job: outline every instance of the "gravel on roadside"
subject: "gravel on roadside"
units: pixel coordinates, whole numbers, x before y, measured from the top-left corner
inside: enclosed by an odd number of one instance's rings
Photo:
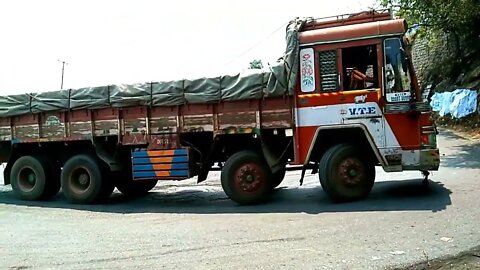
[[[431,261],[432,260],[426,260],[422,262],[409,266],[402,268],[393,268],[399,270],[447,270],[461,270],[480,269],[480,245],[467,251],[461,253],[455,256],[451,256]]]

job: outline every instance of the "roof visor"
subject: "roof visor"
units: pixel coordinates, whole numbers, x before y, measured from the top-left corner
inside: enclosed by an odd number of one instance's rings
[[[299,34],[301,46],[307,46],[331,43],[335,43],[384,37],[403,35],[407,29],[407,25],[405,19],[397,19],[395,20],[381,21],[366,23],[341,26],[306,31]]]

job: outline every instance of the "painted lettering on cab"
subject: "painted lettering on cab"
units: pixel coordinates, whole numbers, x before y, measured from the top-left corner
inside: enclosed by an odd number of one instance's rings
[[[356,107],[352,108],[348,108],[349,114],[352,115],[367,115],[376,114],[376,108],[374,107]]]

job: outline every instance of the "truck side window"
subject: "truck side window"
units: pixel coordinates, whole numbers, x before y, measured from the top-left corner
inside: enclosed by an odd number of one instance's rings
[[[338,75],[337,70],[337,50],[330,50],[328,51],[321,51],[319,55],[320,75],[320,87],[322,92],[333,92],[338,91],[339,87]]]
[[[377,76],[378,72],[377,55],[376,45],[368,45],[366,46],[361,46],[346,48],[342,49],[342,58],[343,76],[344,90],[355,90],[373,88],[378,88],[379,84]]]
[[[410,72],[407,63],[407,56],[401,40],[398,38],[389,38],[384,41],[385,79],[386,98],[388,102],[406,102],[410,100],[411,96],[411,83]]]

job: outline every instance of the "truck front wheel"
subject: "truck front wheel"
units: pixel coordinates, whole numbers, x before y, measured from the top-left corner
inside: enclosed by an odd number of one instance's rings
[[[64,165],[61,174],[61,184],[63,193],[67,199],[69,201],[73,203],[88,204],[98,202],[109,197],[113,190],[113,185],[110,178],[104,177],[107,175],[100,165],[98,160],[88,155],[77,155],[69,159]]]
[[[347,144],[339,144],[328,149],[322,157],[319,164],[319,176],[321,185],[324,190],[332,200],[339,202],[358,200],[367,196],[371,190],[373,186],[375,178],[375,167],[372,162],[367,161],[361,154],[357,147]]]
[[[12,188],[15,193],[20,199],[27,200],[36,200],[46,198],[52,195],[52,192],[56,187],[55,179],[52,178],[53,176],[51,169],[43,158],[31,156],[23,156],[16,160],[12,167],[10,176]]]
[[[228,197],[239,204],[255,204],[266,200],[270,195],[272,188],[272,175],[271,171],[261,156],[252,151],[241,151],[232,155],[226,162],[221,172],[221,182],[223,189]]]

